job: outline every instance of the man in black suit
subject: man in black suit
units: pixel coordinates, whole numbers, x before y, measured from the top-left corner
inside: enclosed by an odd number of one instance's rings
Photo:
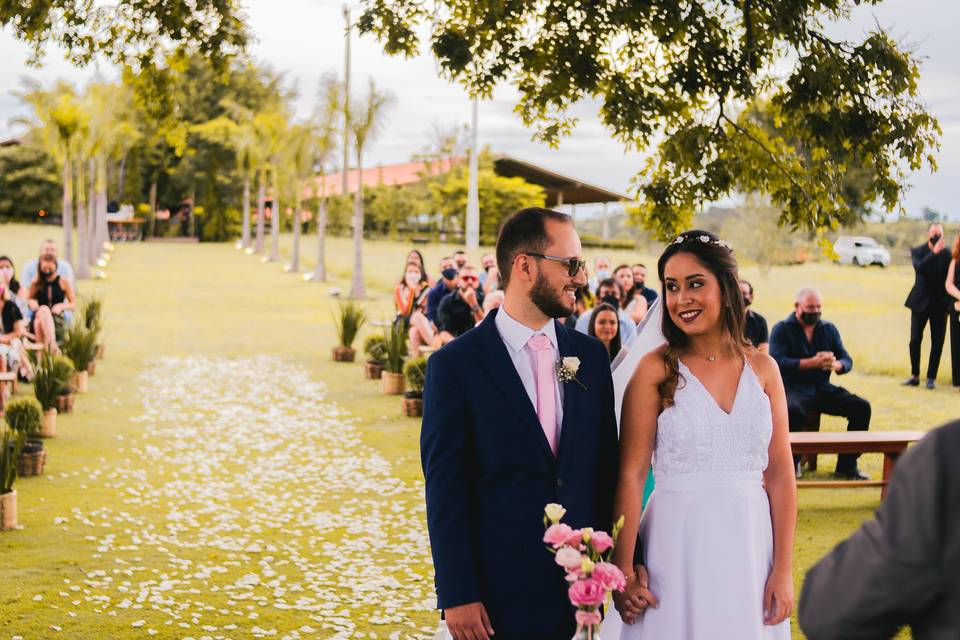
[[[921,345],[924,328],[929,320],[931,336],[931,349],[926,378],[926,388],[934,389],[945,337],[950,296],[946,292],[945,284],[951,256],[949,251],[945,250],[944,229],[940,223],[934,222],[928,226],[928,241],[923,245],[911,249],[911,258],[915,273],[915,283],[905,302],[905,306],[911,309],[911,331],[909,349],[911,364],[911,377],[903,384],[907,386],[919,386]]]

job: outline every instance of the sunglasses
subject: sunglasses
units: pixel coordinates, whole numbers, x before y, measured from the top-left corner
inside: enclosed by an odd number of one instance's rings
[[[476,282],[479,280],[477,277],[471,276],[462,276],[461,279],[464,282]]]
[[[539,258],[564,264],[567,268],[567,273],[569,277],[575,277],[580,271],[585,269],[586,265],[586,261],[582,259],[572,257],[570,258],[566,258],[542,254],[538,253],[526,252],[526,255],[533,257]]]

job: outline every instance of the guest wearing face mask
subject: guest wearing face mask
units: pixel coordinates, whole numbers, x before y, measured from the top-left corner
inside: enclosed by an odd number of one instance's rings
[[[928,239],[926,243],[911,250],[911,258],[915,274],[915,282],[904,304],[911,310],[911,332],[909,346],[911,365],[911,377],[904,382],[904,386],[919,386],[921,347],[924,328],[929,320],[930,327],[931,348],[926,377],[926,389],[934,389],[945,337],[950,297],[946,290],[945,284],[951,258],[950,251],[946,249],[943,226],[939,223],[931,223],[928,228]]]
[[[455,266],[458,270],[462,269],[468,262],[467,254],[463,250],[459,250],[453,253],[453,259]]]
[[[595,268],[594,275],[588,279],[588,286],[590,291],[596,291],[602,281],[612,277],[611,264],[609,258],[601,256],[595,260]]]
[[[765,353],[769,353],[769,338],[768,325],[766,319],[760,314],[749,308],[752,304],[754,296],[754,291],[751,283],[745,280],[741,280],[739,284],[745,307],[745,319],[744,330],[745,338],[750,341],[752,345],[760,351]]]
[[[653,304],[658,296],[658,292],[654,289],[647,287],[645,283],[647,273],[647,269],[645,265],[641,263],[636,263],[632,267],[634,282],[635,293],[643,296],[647,302],[648,306]]]
[[[395,286],[395,300],[396,314],[395,323],[401,324],[408,332],[408,349],[411,357],[418,357],[420,346],[432,346],[435,335],[432,324],[425,315],[426,302],[430,290],[423,278],[423,269],[417,262],[412,261],[407,264],[403,279]]]
[[[426,315],[428,320],[433,323],[435,328],[439,330],[442,328],[437,314],[439,306],[444,297],[455,290],[457,286],[457,270],[453,265],[454,263],[452,258],[444,258],[441,262],[441,278],[430,290],[428,294],[426,309]]]
[[[868,430],[871,414],[870,402],[830,383],[831,373],[842,375],[852,370],[852,359],[843,346],[838,329],[832,323],[821,320],[822,298],[816,289],[804,288],[797,294],[794,312],[774,326],[770,336],[770,354],[778,363],[787,395],[789,427],[791,431],[802,430],[810,413],[816,413],[845,417],[848,421],[848,431]],[[850,480],[869,480],[857,467],[858,454],[845,454],[838,456],[836,476]],[[795,457],[799,477],[799,460]]]
[[[75,295],[73,287],[69,281],[60,277],[57,272],[57,259],[51,256],[45,255],[40,257],[36,278],[31,285],[26,301],[33,312],[31,328],[36,337],[36,341],[44,346],[47,351],[57,354],[60,352],[58,344],[62,339],[62,334],[65,323],[64,314],[75,308]]]

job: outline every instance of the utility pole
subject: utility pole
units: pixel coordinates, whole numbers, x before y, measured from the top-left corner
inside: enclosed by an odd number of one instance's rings
[[[343,146],[342,185],[341,194],[345,196],[348,192],[348,179],[350,144],[350,130],[351,126],[350,115],[350,63],[351,59],[350,44],[351,25],[350,20],[350,10],[348,5],[344,4],[342,10],[345,23],[345,62],[343,92],[343,118],[344,122],[343,137]]]
[[[471,148],[469,163],[469,174],[465,237],[467,250],[476,250],[479,246],[479,213],[478,190],[478,98],[474,97],[472,105]]]

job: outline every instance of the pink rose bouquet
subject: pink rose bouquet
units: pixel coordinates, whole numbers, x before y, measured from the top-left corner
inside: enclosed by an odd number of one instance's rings
[[[545,509],[544,524],[546,528],[543,541],[554,555],[556,563],[565,569],[570,602],[576,608],[577,638],[595,639],[602,621],[601,609],[612,591],[623,591],[626,584],[625,577],[618,567],[610,562],[618,534],[623,524],[623,517],[614,525],[612,534],[587,528],[575,529],[559,521],[566,512],[561,505],[549,504]]]

